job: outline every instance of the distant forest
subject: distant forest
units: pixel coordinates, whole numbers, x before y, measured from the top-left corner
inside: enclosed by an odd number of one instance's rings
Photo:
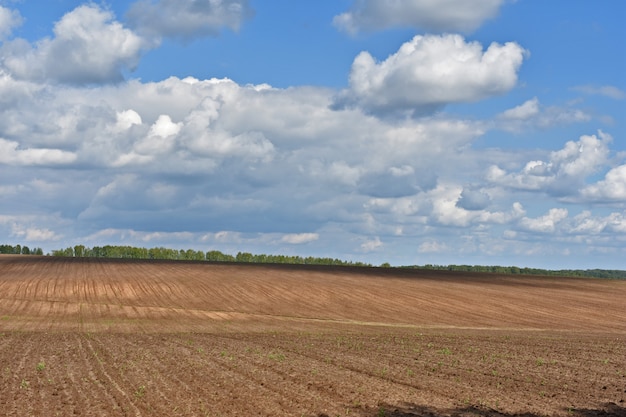
[[[76,246],[51,251],[46,256],[106,258],[170,260],[246,263],[319,265],[374,267],[369,263],[346,261],[332,258],[308,257],[285,255],[254,254],[246,252],[240,252],[235,255],[225,254],[216,250],[205,252],[191,249],[185,250],[170,249],[162,247],[150,248],[143,248],[128,246],[95,246],[91,248],[83,245]],[[396,268],[475,272],[505,274],[541,275],[602,278],[607,279],[626,279],[626,271],[598,269],[576,270],[565,269],[557,270],[511,266],[452,265],[428,265],[421,265],[401,266]],[[45,255],[41,248],[31,248],[27,246],[2,244],[0,248],[0,254]],[[391,268],[391,264],[383,263],[378,267]]]

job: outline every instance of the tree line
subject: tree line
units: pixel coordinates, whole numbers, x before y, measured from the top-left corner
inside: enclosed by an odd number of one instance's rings
[[[103,258],[198,261],[221,262],[291,264],[312,265],[351,266],[372,267],[372,264],[361,262],[345,261],[340,259],[325,257],[304,257],[296,255],[282,255],[254,254],[247,252],[239,252],[235,255],[225,254],[217,250],[212,250],[205,252],[191,249],[183,250],[160,247],[150,248],[110,245],[89,247],[82,245],[75,245],[68,248],[53,250],[46,255],[51,256]],[[427,264],[423,265],[400,266],[405,268],[487,273],[514,275],[518,274],[529,275],[567,276],[576,277],[590,277],[610,279],[626,279],[626,270],[585,269],[574,269],[549,270],[545,269],[511,266],[453,265],[437,265]],[[27,246],[2,244],[0,248],[0,254],[44,255],[43,249],[39,248],[31,249]],[[384,263],[379,267],[391,268],[390,263]]]
[[[89,247],[82,245],[77,245],[72,247],[52,251],[51,256],[106,258],[137,259],[172,260],[204,261],[217,262],[262,263],[289,264],[334,265],[353,266],[373,266],[367,263],[347,261],[331,258],[309,257],[282,255],[254,254],[247,252],[239,252],[235,255],[225,254],[217,250],[213,250],[205,252],[191,249],[180,250],[161,247],[149,248],[126,246],[112,246],[112,245]]]
[[[27,246],[23,246],[19,244],[15,245],[15,246],[7,244],[2,244],[0,247],[0,254],[11,254],[32,255],[43,255],[44,253],[41,248],[34,248],[32,249]]]
[[[626,271],[622,270],[589,269],[585,270],[577,269],[570,269],[550,270],[538,268],[521,267],[513,266],[492,266],[470,265],[432,265],[429,264],[421,266],[407,266],[403,268],[417,268],[421,269],[472,272],[493,273],[511,275],[519,274],[530,275],[564,276],[577,277],[590,277],[612,279],[626,279]]]

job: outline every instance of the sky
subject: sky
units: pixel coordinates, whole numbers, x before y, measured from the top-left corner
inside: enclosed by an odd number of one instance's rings
[[[626,24],[626,1],[555,0],[548,2],[525,0],[139,0],[130,1],[0,0],[0,242],[53,250],[81,244],[88,246],[118,245],[329,257],[374,264],[411,265],[437,264],[508,265],[554,269],[626,269]]]

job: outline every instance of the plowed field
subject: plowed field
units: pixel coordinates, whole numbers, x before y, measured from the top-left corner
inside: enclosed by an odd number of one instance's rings
[[[13,416],[373,416],[626,416],[626,281],[475,274],[371,268],[346,268],[61,258],[26,256],[0,256],[0,415]]]

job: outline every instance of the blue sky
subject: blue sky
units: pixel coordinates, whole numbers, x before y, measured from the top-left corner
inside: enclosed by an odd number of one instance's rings
[[[625,4],[620,1],[590,1],[410,0],[391,2],[368,0],[267,1],[221,0],[145,0],[108,2],[0,0],[0,235],[3,241],[51,250],[77,244],[92,246],[109,244],[334,257],[377,264],[491,264],[557,268],[626,268],[626,157]]]

